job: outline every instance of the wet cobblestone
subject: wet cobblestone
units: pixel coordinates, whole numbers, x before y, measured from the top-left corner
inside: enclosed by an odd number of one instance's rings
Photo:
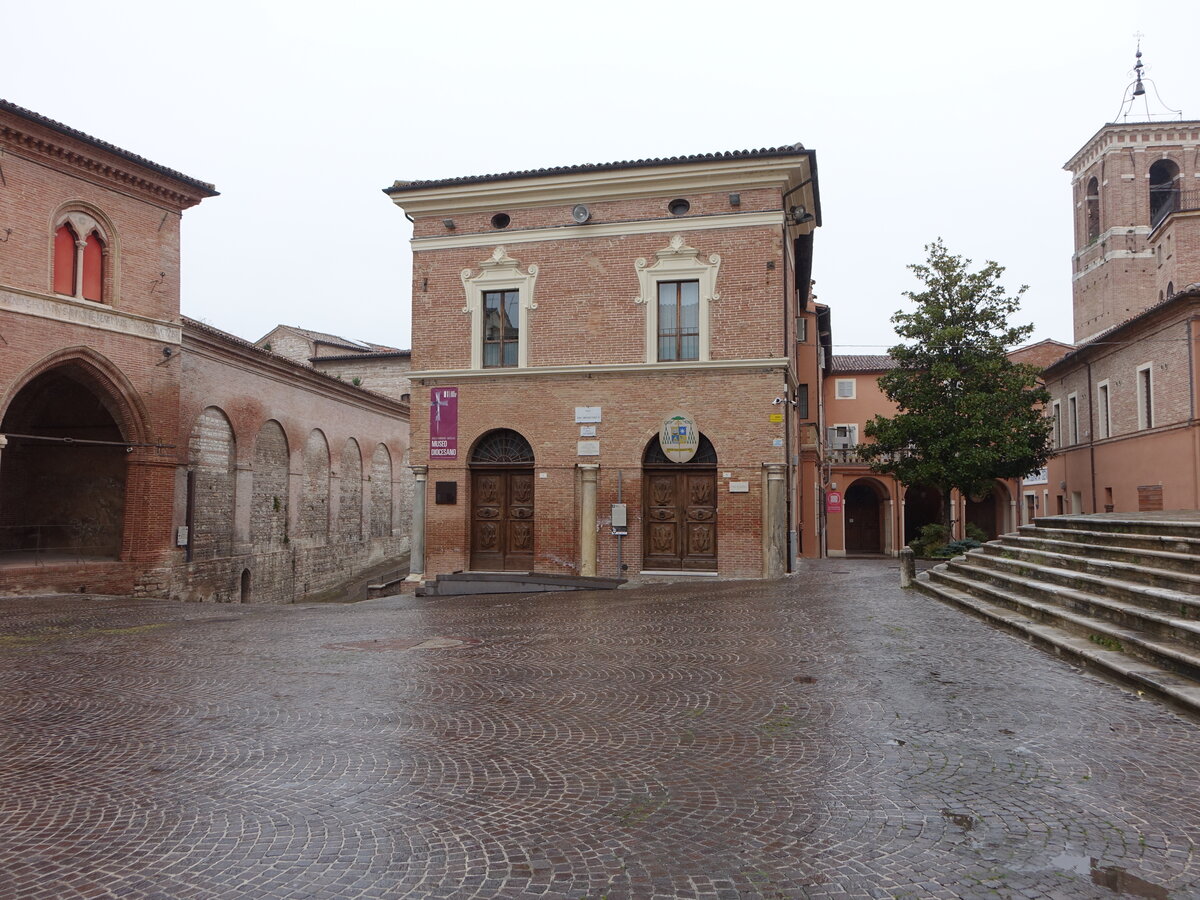
[[[27,900],[90,898],[605,898],[980,897],[1200,897],[1200,727],[921,595],[899,591],[893,563],[830,560],[784,581],[651,586],[611,593],[453,598],[393,598],[347,606],[219,607],[90,598],[0,601],[0,897]]]

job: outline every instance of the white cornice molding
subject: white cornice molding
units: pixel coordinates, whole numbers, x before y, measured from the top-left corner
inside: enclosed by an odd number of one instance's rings
[[[415,371],[408,373],[412,381],[419,379],[440,380],[448,379],[467,380],[497,378],[505,379],[510,378],[595,374],[659,375],[681,373],[729,372],[788,369],[790,362],[786,357],[776,358],[693,361],[684,362],[546,366],[520,368],[456,369]]]
[[[181,327],[177,324],[130,314],[94,302],[6,289],[0,291],[0,310],[50,320],[178,345],[181,340]]]
[[[689,191],[719,192],[726,189],[745,191],[761,187],[788,187],[802,183],[810,174],[810,158],[807,153],[784,157],[716,160],[678,165],[577,171],[548,176],[538,174],[462,184],[443,184],[391,194],[392,201],[411,215],[437,215],[501,206],[512,208],[634,198]]]
[[[773,211],[651,220],[635,222],[619,222],[589,225],[567,225],[508,232],[493,232],[465,235],[453,235],[411,239],[412,252],[494,246],[500,239],[505,246],[524,243],[654,234],[751,227],[778,227],[784,224],[784,214],[782,210]]]

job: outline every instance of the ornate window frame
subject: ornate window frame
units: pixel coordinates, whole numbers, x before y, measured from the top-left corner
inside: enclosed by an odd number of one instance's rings
[[[635,269],[639,282],[639,294],[633,301],[645,307],[645,360],[647,364],[657,364],[658,304],[658,282],[695,280],[699,282],[700,305],[699,318],[699,361],[708,361],[711,357],[710,304],[722,299],[716,287],[721,260],[720,254],[713,253],[701,260],[701,251],[687,245],[681,235],[677,234],[670,239],[668,246],[656,253],[657,260],[651,265],[644,256],[635,260]]]
[[[470,268],[463,269],[460,274],[465,296],[465,305],[462,312],[471,316],[471,369],[483,370],[484,311],[483,297],[487,291],[519,291],[518,352],[517,368],[528,367],[528,358],[530,311],[538,308],[534,296],[539,267],[530,263],[525,274],[520,271],[518,261],[508,256],[504,246],[497,246],[489,259],[481,263],[479,273],[473,275]]]
[[[96,302],[106,306],[114,306],[117,300],[117,243],[113,227],[99,211],[79,201],[64,204],[52,219],[49,234],[51,248],[49,273],[51,293],[61,297],[69,297],[79,300],[84,300],[84,253],[87,240],[92,233],[96,234],[101,244],[101,300],[87,302]],[[60,294],[54,289],[56,256],[54,249],[54,242],[59,229],[69,224],[76,237],[76,251],[73,291],[69,294]]]

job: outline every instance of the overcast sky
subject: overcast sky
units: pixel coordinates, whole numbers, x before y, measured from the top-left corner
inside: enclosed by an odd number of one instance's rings
[[[1009,285],[1030,284],[1021,319],[1038,325],[1034,338],[1070,339],[1071,203],[1065,162],[1100,126],[1116,117],[1132,68],[1136,32],[1143,32],[1144,63],[1166,103],[1200,119],[1200,85],[1193,65],[1200,10],[1195,1],[1065,3],[733,2],[361,2],[108,2],[15,0],[5,5],[2,97],[216,186],[221,194],[184,213],[182,312],[253,341],[281,322],[402,347],[409,347],[410,229],[402,213],[380,191],[394,181],[802,143],[817,153],[825,225],[816,234],[814,275],[819,300],[832,306],[836,353],[873,353],[895,342],[889,319],[914,283],[905,265],[923,258],[923,245],[941,235],[953,252],[1006,265]]]

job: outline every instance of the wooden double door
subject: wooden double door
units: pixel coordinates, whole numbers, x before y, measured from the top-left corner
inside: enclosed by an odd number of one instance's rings
[[[645,469],[643,475],[644,487],[643,508],[644,512],[643,569],[708,571],[717,571],[717,497],[715,468],[675,469]]]
[[[471,545],[470,568],[476,571],[531,571],[533,567],[534,525],[534,474],[532,469],[511,468],[507,469],[473,469],[471,500]]]

